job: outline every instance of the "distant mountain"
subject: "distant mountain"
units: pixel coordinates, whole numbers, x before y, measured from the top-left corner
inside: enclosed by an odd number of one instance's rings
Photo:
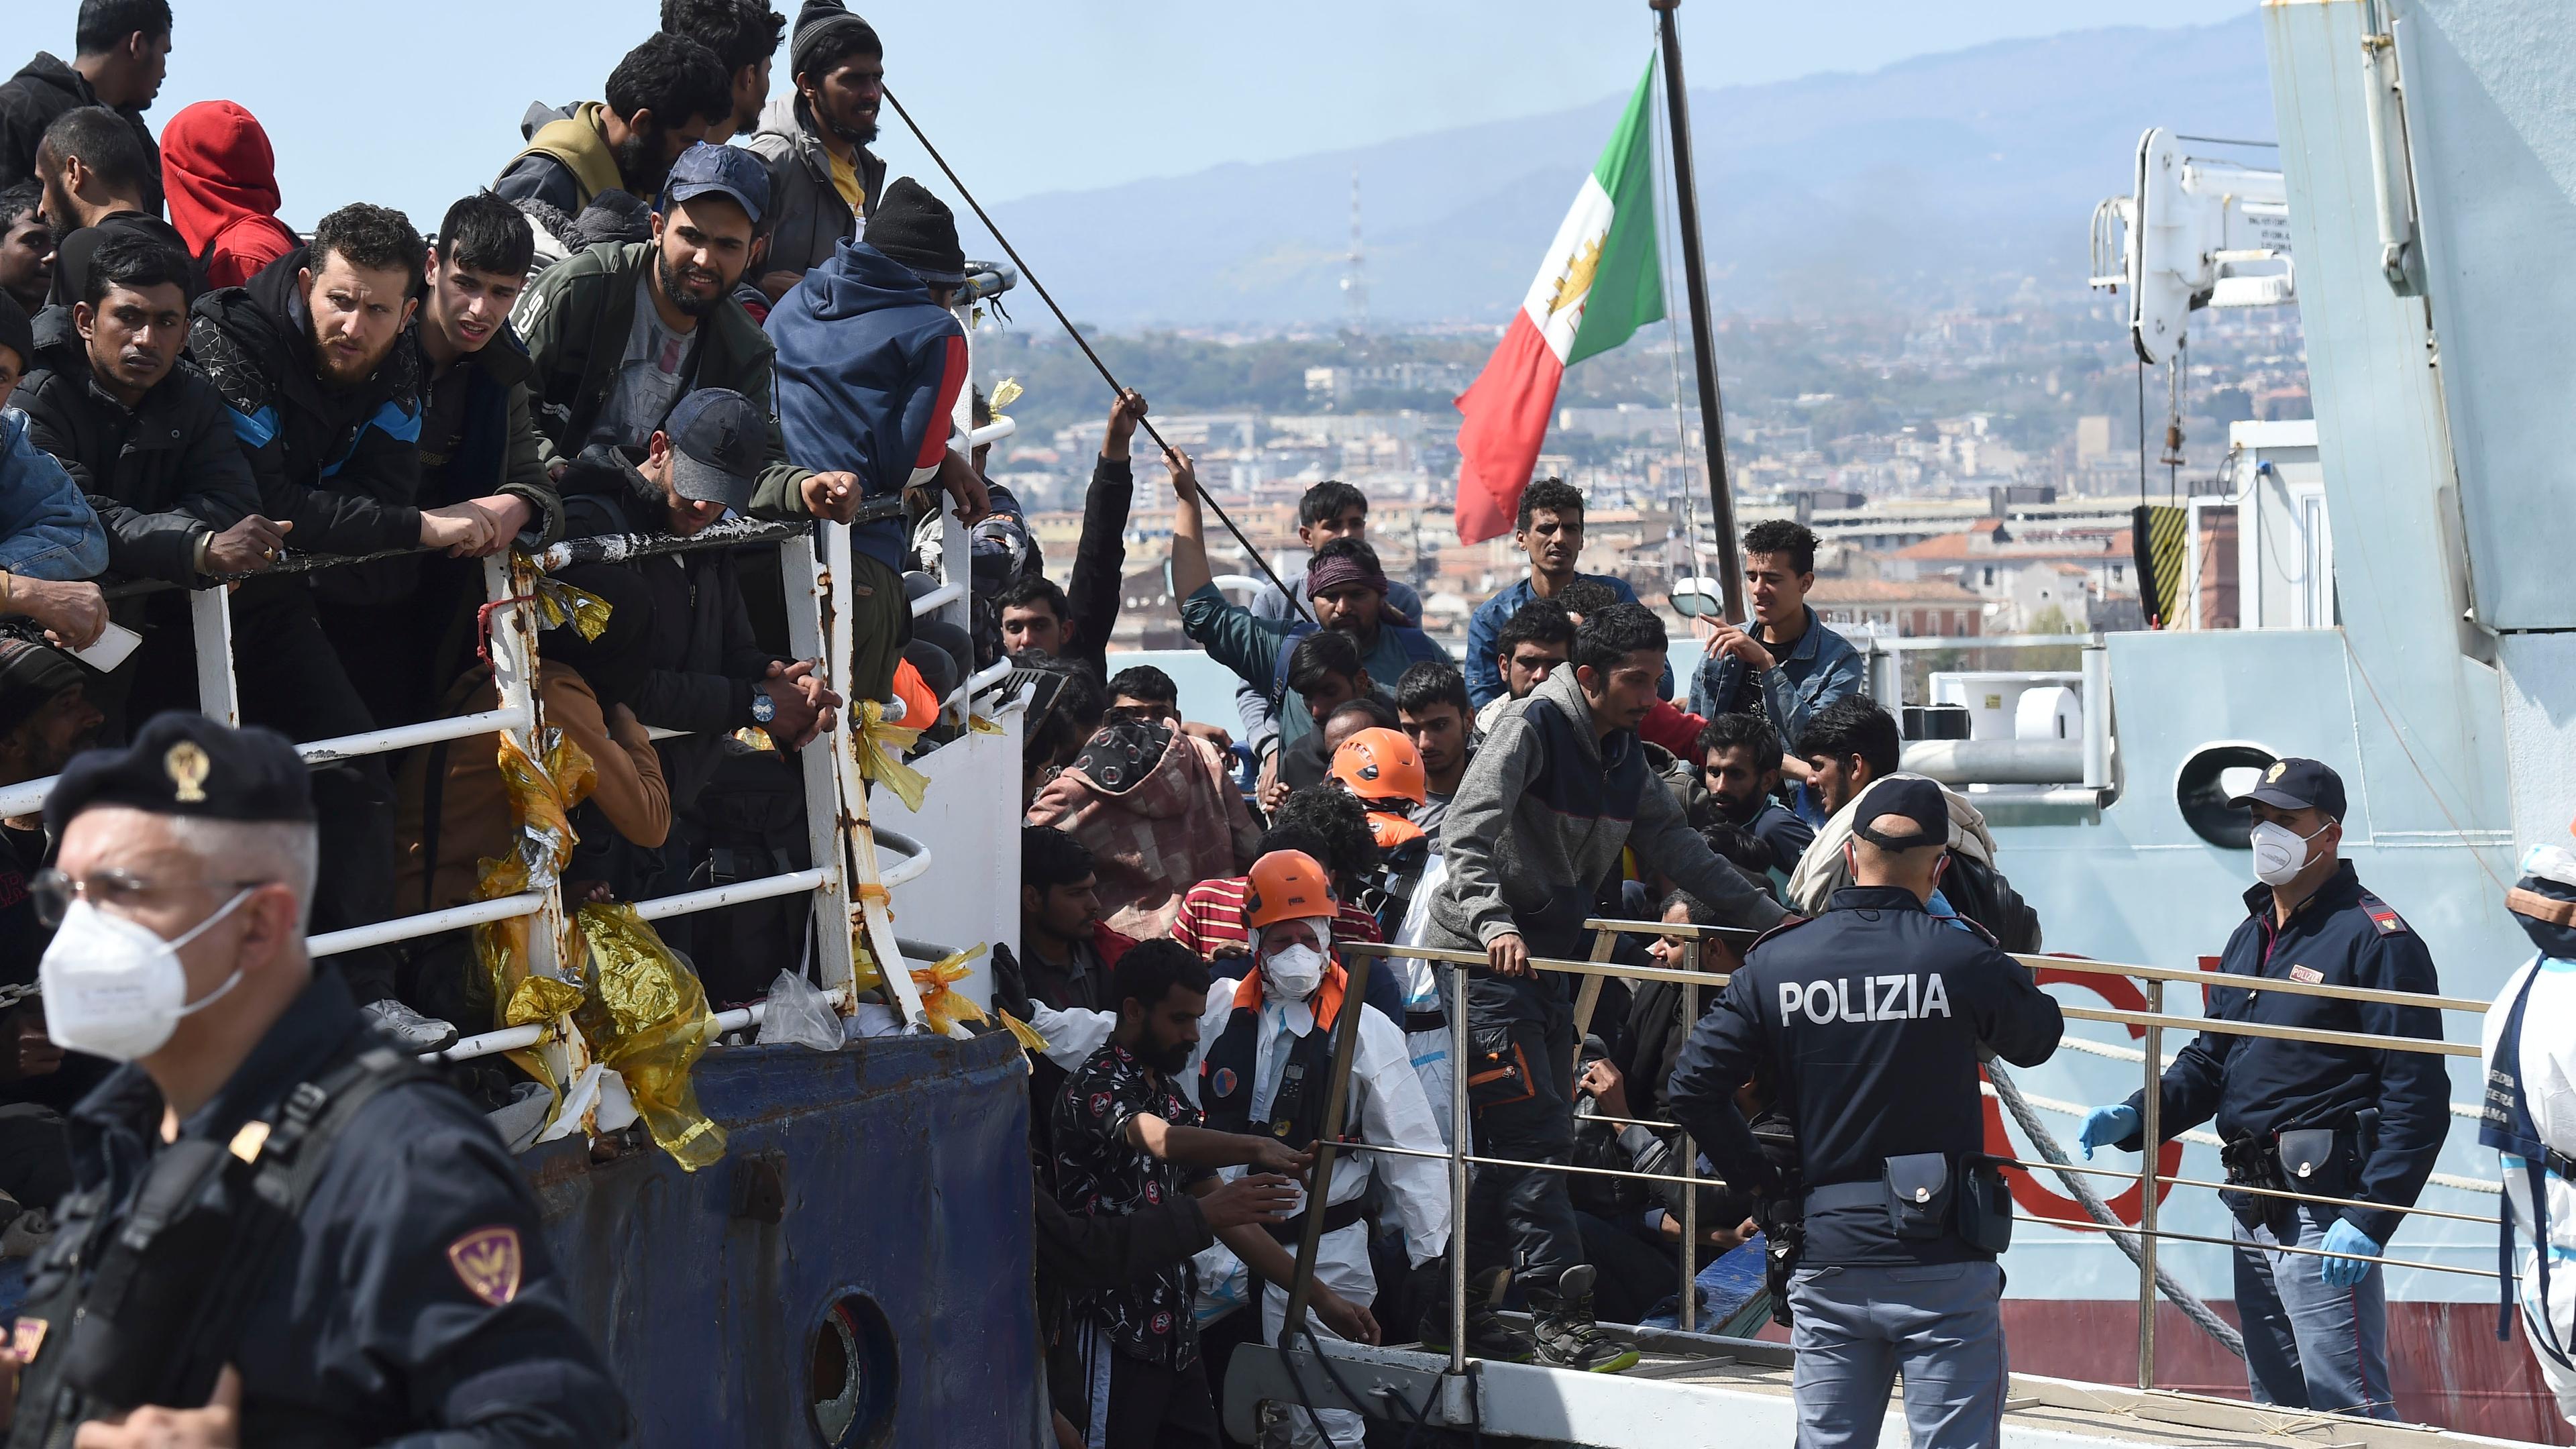
[[[1869,74],[1825,74],[1783,83],[1694,91],[1691,100],[1704,225],[1719,308],[1763,313],[1955,304],[2009,296],[2030,277],[2044,294],[2081,293],[2086,265],[2086,221],[2097,200],[2126,191],[2138,134],[2152,124],[2201,135],[2268,140],[2274,128],[2260,24],[2252,13],[2237,22],[2177,29],[2111,28],[1995,44],[1903,62]],[[1622,95],[1571,110],[1258,165],[1241,164],[1094,191],[1036,195],[996,208],[999,218],[1076,317],[1112,326],[1331,323],[1341,317],[1350,178],[1356,168],[1363,188],[1371,319],[1381,321],[1500,320],[1508,314],[1615,119]]]

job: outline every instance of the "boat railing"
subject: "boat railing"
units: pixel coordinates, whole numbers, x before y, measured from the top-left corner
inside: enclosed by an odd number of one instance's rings
[[[2440,1039],[2306,1028],[2167,1013],[2163,993],[2168,984],[2224,985],[2208,971],[2019,953],[2013,958],[2034,972],[2127,978],[2142,989],[2145,1011],[2060,1004],[2067,1020],[2119,1025],[2143,1036],[2137,1049],[2067,1037],[2060,1048],[2140,1062],[2146,1089],[2141,1096],[2142,1135],[2146,1142],[2168,1141],[2159,1124],[2163,1033],[2172,1030],[2275,1039],[2362,1049],[2477,1058],[2479,1046]],[[1470,972],[1487,964],[1484,952],[1349,941],[1337,947],[1347,956],[1424,961],[1445,972],[1451,1061],[1448,1151],[1343,1143],[1343,1150],[1447,1159],[1454,1225],[1463,1235],[1470,1166],[1549,1171],[1680,1185],[1681,1242],[1700,1243],[1697,1187],[1724,1185],[1697,1170],[1697,1150],[1688,1133],[1671,1122],[1593,1115],[1593,1120],[1678,1134],[1677,1175],[1570,1164],[1536,1164],[1477,1155],[1470,1151],[1469,1044],[1465,1011]],[[2143,1152],[2138,1171],[2078,1165],[2044,1150],[2045,1161],[2005,1160],[2007,1171],[2071,1174],[2133,1182],[2140,1186],[2137,1224],[2025,1215],[2021,1221],[2077,1232],[2114,1233],[2135,1243],[2139,1269],[2139,1388],[2155,1387],[2156,1244],[2161,1240],[2234,1246],[2232,1239],[2159,1227],[2156,1208],[2162,1193],[2177,1188],[2225,1191],[2332,1207],[2355,1207],[2495,1227],[2496,1217],[2422,1206],[2400,1207],[2290,1189],[2257,1188],[2182,1176],[2161,1170],[2157,1151]],[[1731,958],[1759,934],[1749,929],[1595,918],[1585,924],[1593,939],[1592,960],[1532,958],[1531,968],[1580,978],[1574,1011],[1578,1036],[1585,1030],[1604,978],[1680,984],[1679,1025],[1686,1034],[1701,1016],[1702,989],[1723,989],[1730,973],[1704,968],[1712,953]],[[2480,1000],[2265,978],[2262,991],[2480,1015],[2490,1007]],[[2273,1251],[2496,1280],[2495,1270],[2379,1254],[2368,1255],[2283,1244]],[[1663,936],[1678,939],[1680,967],[1637,966],[1613,959],[1621,936]],[[1678,1328],[1696,1330],[1695,1253],[1679,1254]],[[1451,1253],[1449,1287],[1452,1311],[1463,1320],[1467,1290],[1466,1254]],[[2499,1193],[2497,1182],[2436,1173],[2432,1185],[2472,1192]],[[1449,1352],[1451,1373],[1465,1372],[1463,1334]],[[2080,1115],[2085,1107],[2025,1098],[2032,1104]],[[2216,1145],[2217,1138],[2195,1132],[2171,1137]],[[2475,1118],[2475,1109],[2452,1103],[2451,1116]],[[1999,1096],[1991,1081],[1980,1090]]]
[[[871,728],[850,690],[851,528],[837,522],[728,519],[687,538],[659,534],[577,538],[532,553],[512,551],[483,560],[483,632],[497,697],[496,708],[297,744],[307,763],[380,755],[445,742],[508,736],[527,758],[543,760],[544,708],[537,681],[551,572],[576,564],[751,547],[778,551],[790,648],[795,657],[821,660],[821,675],[845,702],[832,724],[795,754],[803,779],[810,866],[630,903],[649,922],[801,893],[813,902],[815,982],[846,1018],[859,1004],[862,949],[874,965],[889,1007],[909,1026],[935,1031],[889,916],[889,891],[931,868],[930,850],[916,839],[871,825],[860,745]],[[549,878],[540,889],[400,916],[310,937],[308,951],[318,959],[515,918],[530,918],[526,964],[531,973],[580,985],[581,962],[560,959],[567,907],[560,884]],[[228,725],[241,724],[229,579],[188,591],[200,710]],[[570,1015],[470,1035],[423,1059],[450,1063],[533,1048],[560,1081],[571,1081],[594,1055]],[[1007,669],[967,676],[942,707],[961,724],[974,701],[1002,685]],[[294,554],[269,573],[306,574],[419,552],[403,550],[357,558]],[[40,808],[54,777],[0,787],[0,815],[22,815]],[[766,1003],[713,1013],[711,1038],[758,1024]],[[132,582],[109,587],[112,598],[167,591],[177,585]],[[915,601],[915,616],[964,605],[954,593]],[[963,528],[947,523],[957,555],[951,577],[965,578]],[[870,505],[869,512],[889,512],[898,502]]]

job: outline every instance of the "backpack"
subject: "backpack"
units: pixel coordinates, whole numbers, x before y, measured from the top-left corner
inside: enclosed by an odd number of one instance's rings
[[[2030,954],[2041,950],[2042,931],[2036,914],[2013,889],[2004,875],[1961,851],[1953,849],[1948,852],[1949,868],[1941,880],[1941,892],[1959,914],[1984,928],[2007,953]]]

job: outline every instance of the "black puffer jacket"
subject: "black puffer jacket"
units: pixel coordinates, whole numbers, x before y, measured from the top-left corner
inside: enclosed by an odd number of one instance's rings
[[[71,109],[98,104],[96,92],[77,70],[52,54],[40,51],[6,83],[0,83],[0,189],[35,175],[35,156],[44,132],[54,119]],[[146,204],[157,216],[163,209],[160,156],[152,130],[138,109],[120,111],[134,128],[150,161]]]
[[[297,279],[309,255],[301,247],[267,266],[244,287],[211,291],[194,303],[190,349],[230,408],[232,426],[252,469],[266,516],[295,523],[288,544],[297,552],[351,555],[417,547],[420,537],[418,440],[421,426],[418,350],[399,339],[370,378],[346,392],[326,388],[317,377],[310,315]],[[324,575],[323,592],[347,602],[386,602],[368,592],[363,570],[335,569]]]
[[[111,570],[117,575],[194,586],[203,582],[196,569],[198,542],[260,508],[255,480],[234,433],[227,403],[201,371],[184,359],[130,411],[96,384],[85,348],[66,308],[47,308],[36,321],[37,362],[12,399],[28,415],[33,442],[59,460],[88,498],[108,534]]]

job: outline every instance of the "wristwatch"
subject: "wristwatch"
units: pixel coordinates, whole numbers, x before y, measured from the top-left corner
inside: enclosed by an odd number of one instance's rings
[[[765,726],[773,721],[776,715],[776,703],[765,685],[755,685],[750,708],[751,717],[756,724]]]

